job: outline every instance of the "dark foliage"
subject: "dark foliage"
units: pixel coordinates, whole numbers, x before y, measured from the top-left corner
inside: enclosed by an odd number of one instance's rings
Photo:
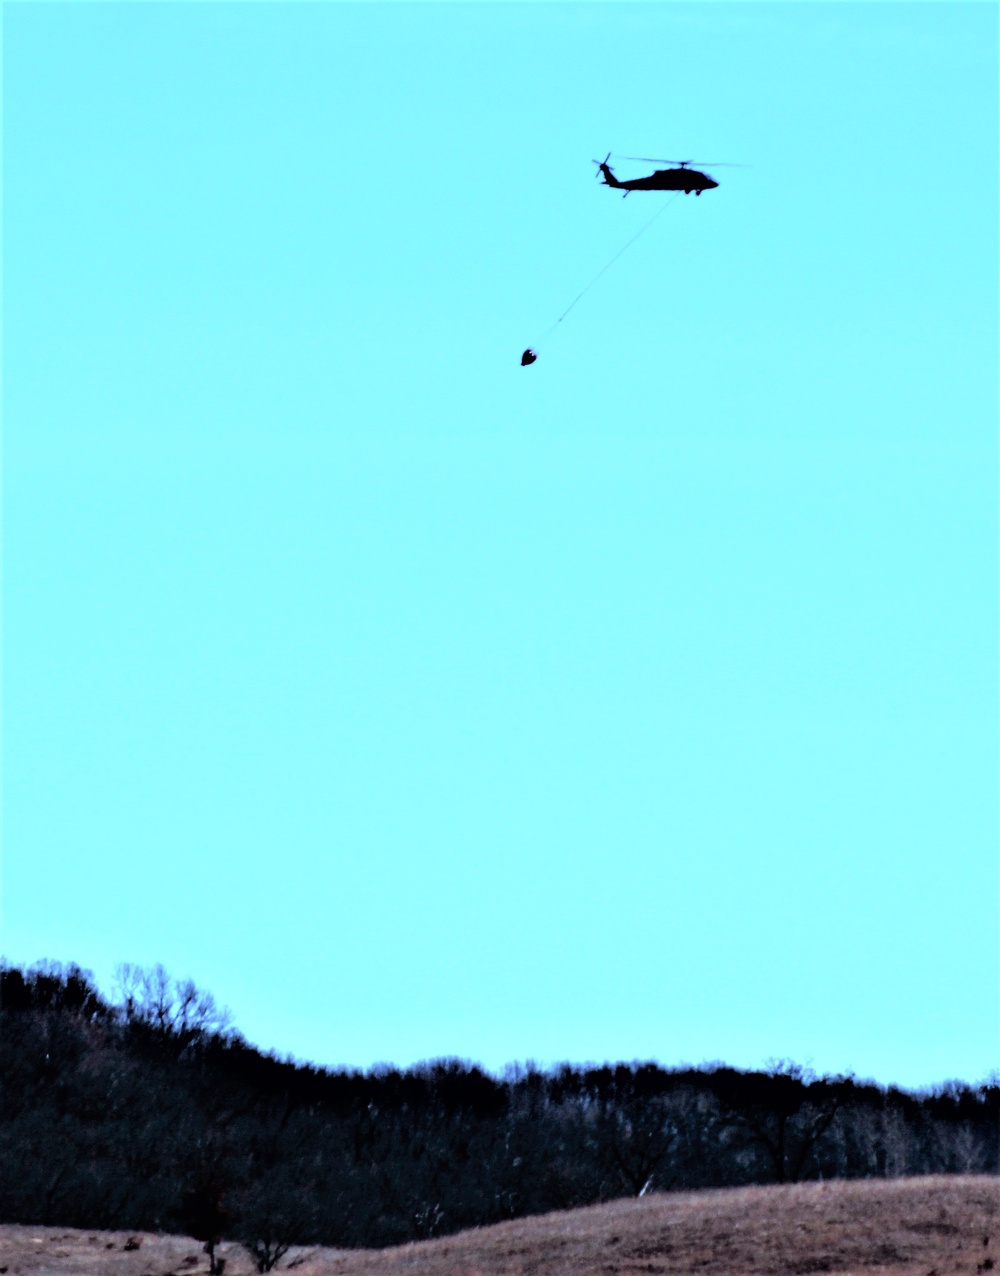
[[[226,1192],[223,1177],[219,1169],[203,1168],[182,1192],[176,1217],[183,1231],[196,1239],[204,1242],[205,1251],[209,1257],[210,1276],[222,1276],[224,1261],[216,1257],[216,1249],[225,1235],[233,1226],[234,1218],[225,1201]]]
[[[222,1237],[242,1240],[262,1272],[271,1270],[293,1243],[378,1246],[646,1191],[835,1177],[998,1171],[1000,1084],[950,1084],[931,1093],[913,1094],[847,1078],[819,1078],[788,1064],[760,1074],[726,1068],[664,1069],[654,1064],[510,1070],[500,1079],[464,1062],[438,1061],[407,1070],[329,1071],[264,1055],[231,1030],[210,996],[155,969],[120,968],[118,1002],[103,999],[88,972],[49,964],[26,970],[0,966],[0,1221],[125,1230],[181,1230],[203,1241],[216,1274],[222,1271],[215,1249]]]

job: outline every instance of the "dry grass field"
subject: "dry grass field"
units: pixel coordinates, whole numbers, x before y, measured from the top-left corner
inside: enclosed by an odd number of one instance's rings
[[[348,1251],[318,1248],[292,1250],[279,1265],[302,1276],[621,1276],[643,1273],[710,1276],[805,1276],[812,1273],[877,1273],[881,1276],[972,1276],[1000,1270],[1000,1179],[970,1176],[821,1183],[664,1194],[516,1221],[383,1251]],[[184,1237],[78,1231],[10,1225],[0,1228],[0,1276],[204,1276],[208,1263],[198,1243]],[[245,1276],[255,1270],[244,1250],[228,1243],[220,1251],[227,1258],[226,1276]]]

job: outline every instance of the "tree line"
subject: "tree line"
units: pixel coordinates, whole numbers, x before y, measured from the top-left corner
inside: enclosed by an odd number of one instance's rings
[[[247,1043],[208,994],[162,970],[120,966],[115,996],[104,998],[88,971],[49,963],[26,968],[0,964],[0,1221],[97,1229],[179,1231],[204,1240],[215,1274],[222,1271],[214,1250],[222,1238],[243,1241],[265,1272],[294,1244],[383,1246],[517,1217],[648,1192],[803,1180],[941,1173],[996,1173],[1000,1167],[1000,1084],[996,1078],[977,1087],[956,1082],[919,1094],[843,1076],[819,1077],[787,1063],[762,1073],[719,1066],[664,1068],[652,1062],[554,1069],[511,1066],[499,1077],[461,1060],[436,1060],[409,1069],[331,1070],[280,1059]]]

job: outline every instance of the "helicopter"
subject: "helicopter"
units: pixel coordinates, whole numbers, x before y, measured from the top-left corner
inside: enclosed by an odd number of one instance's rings
[[[714,189],[720,184],[706,173],[692,167],[694,160],[681,161],[640,157],[621,156],[622,159],[645,163],[661,163],[674,165],[670,168],[657,170],[648,176],[623,182],[616,178],[609,164],[611,156],[610,151],[603,161],[592,161],[598,168],[598,177],[602,177],[604,185],[623,191],[623,198],[634,190],[657,190],[701,194],[703,190]],[[626,250],[661,214],[674,200],[669,200],[662,204],[660,210],[641,227],[574,299],[548,331],[552,332],[580,300]],[[538,360],[538,352],[530,346],[522,352],[520,363],[522,367],[530,366]],[[719,166],[734,167],[746,167],[746,165],[717,162]]]
[[[663,160],[645,157],[620,157],[626,159],[645,162],[674,164],[672,168],[658,170],[648,176],[623,182],[617,179],[608,163],[611,156],[610,151],[604,161],[594,161],[605,185],[624,191],[623,199],[632,191],[647,190],[682,191],[686,194],[693,192],[698,196],[705,190],[716,188],[719,183],[705,173],[689,166],[695,161],[688,160],[682,161]]]

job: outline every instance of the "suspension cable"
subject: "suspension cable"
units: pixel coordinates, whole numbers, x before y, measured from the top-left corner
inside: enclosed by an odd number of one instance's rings
[[[657,211],[615,254],[601,269],[580,292],[545,333],[543,339],[552,333],[581,299],[625,252],[662,214],[674,201],[681,192],[678,192],[666,201]]]

